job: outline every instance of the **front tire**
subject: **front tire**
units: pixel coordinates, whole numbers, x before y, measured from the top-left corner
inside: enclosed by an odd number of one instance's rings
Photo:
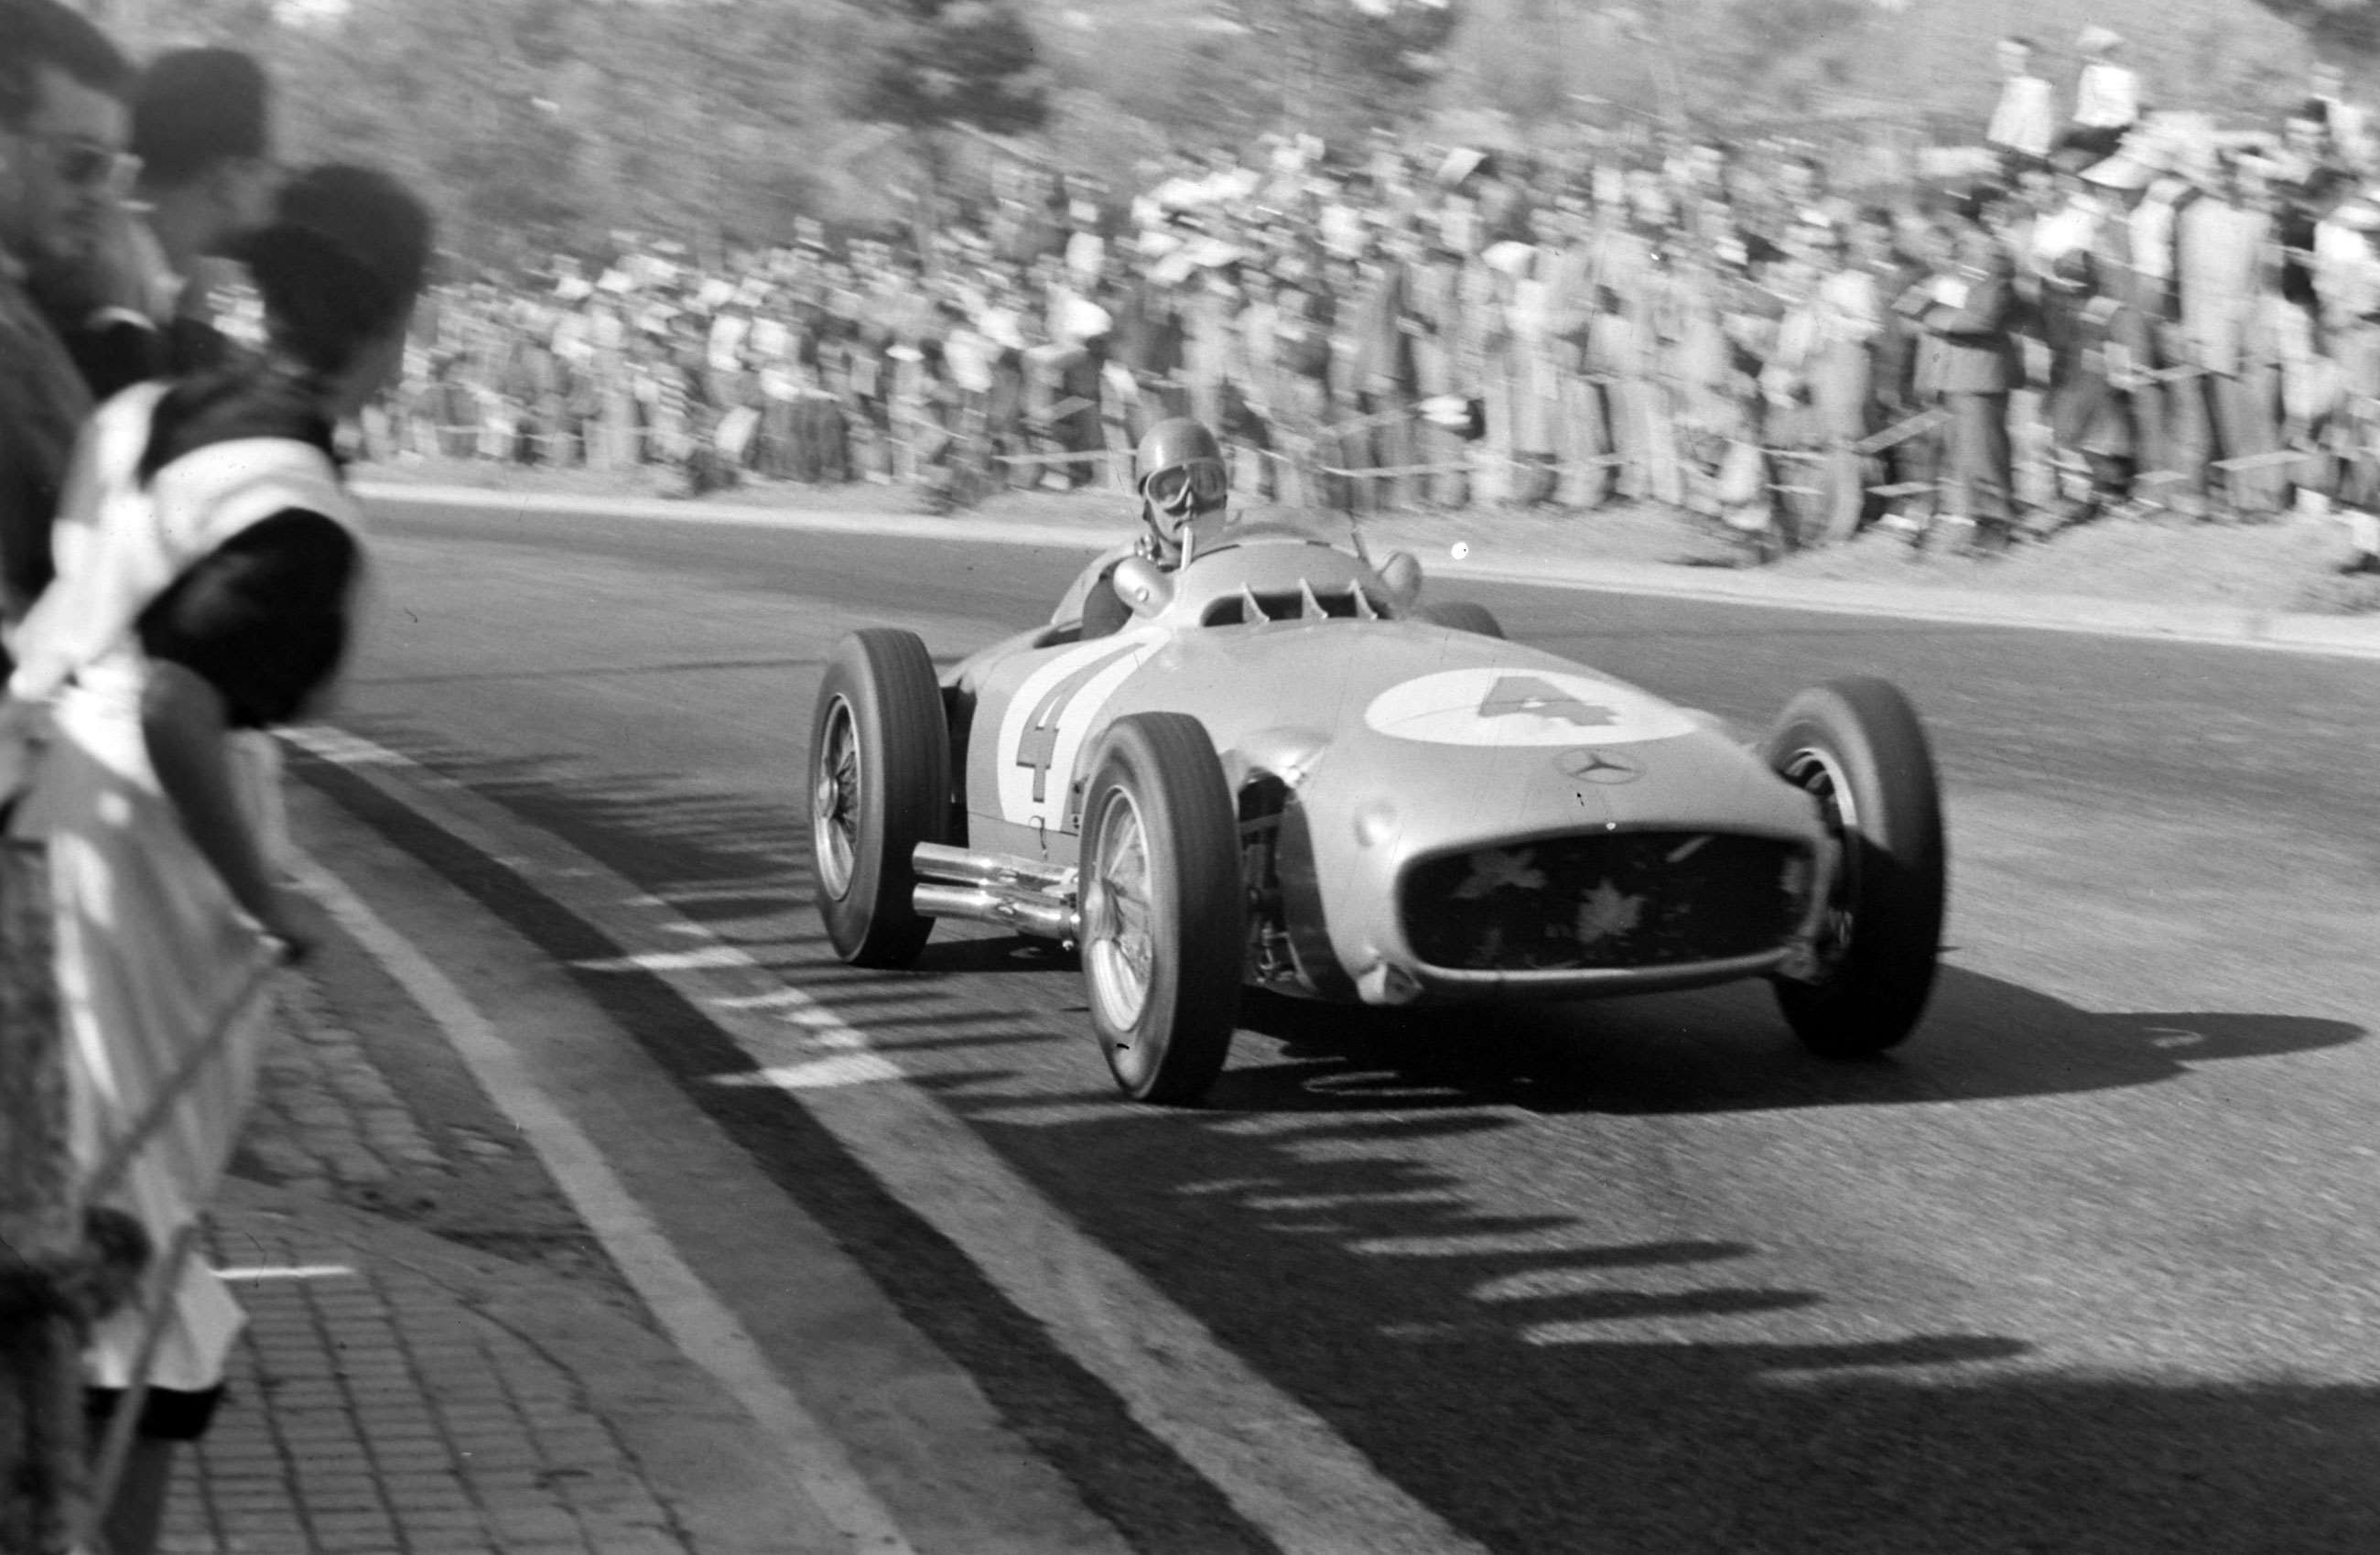
[[[930,935],[933,921],[914,909],[916,844],[941,839],[949,808],[951,771],[949,732],[938,676],[922,639],[907,631],[868,627],[839,641],[822,677],[813,720],[810,756],[811,830],[817,904],[835,951],[848,964],[871,967],[902,967],[913,962]]]
[[[1140,713],[1116,720],[1100,742],[1085,792],[1081,836],[1082,962],[1092,1020],[1117,1086],[1134,1099],[1166,1105],[1191,1105],[1203,1098],[1223,1068],[1237,1023],[1246,936],[1236,810],[1210,739],[1196,719],[1178,713]]]
[[[1833,1058],[1870,1057],[1906,1040],[1924,1013],[1935,979],[1947,898],[1947,851],[1937,772],[1926,735],[1914,711],[1898,689],[1881,679],[1855,677],[1830,682],[1792,698],[1766,743],[1763,755],[1773,770],[1816,798],[1840,847],[1840,867],[1806,976],[1779,976],[1774,983],[1783,1014],[1812,1052]]]

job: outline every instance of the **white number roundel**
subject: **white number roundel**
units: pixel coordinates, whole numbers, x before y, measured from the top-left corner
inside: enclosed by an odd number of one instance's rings
[[[1585,675],[1532,669],[1475,668],[1440,672],[1402,683],[1378,695],[1366,710],[1366,723],[1373,731],[1394,737],[1434,744],[1498,747],[1542,747],[1626,744],[1669,738],[1693,732],[1696,725],[1684,712],[1628,686]]]

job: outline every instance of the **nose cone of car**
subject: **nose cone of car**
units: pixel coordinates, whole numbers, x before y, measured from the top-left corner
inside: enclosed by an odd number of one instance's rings
[[[1400,883],[1407,870],[1430,859],[1468,853],[1490,861],[1535,841],[1583,833],[1633,831],[1747,833],[1815,842],[1819,829],[1814,803],[1774,775],[1756,756],[1703,722],[1624,686],[1592,687],[1565,677],[1545,687],[1473,685],[1428,688],[1428,695],[1376,699],[1362,721],[1351,717],[1299,795],[1312,841],[1315,871],[1333,957],[1367,1001],[1394,1002],[1412,995],[1404,981],[1382,969],[1421,967],[1400,912]],[[1601,700],[1567,700],[1594,688]],[[1534,704],[1502,708],[1495,698]]]

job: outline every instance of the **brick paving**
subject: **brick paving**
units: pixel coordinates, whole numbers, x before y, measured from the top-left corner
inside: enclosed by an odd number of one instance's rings
[[[233,1397],[208,1440],[182,1464],[169,1550],[185,1555],[320,1550],[334,1555],[480,1551],[686,1549],[687,1544],[609,1423],[591,1410],[579,1382],[525,1337],[468,1306],[438,1281],[401,1266],[358,1260],[354,1246],[296,1220],[232,1207],[218,1218],[212,1252],[232,1275],[251,1323],[232,1380]]]
[[[549,1270],[488,1256],[349,1208],[382,1184],[465,1169],[440,1154],[431,1127],[415,1114],[316,983],[291,978],[243,1153],[249,1168],[277,1187],[233,1179],[212,1221],[211,1252],[250,1317],[229,1377],[229,1395],[207,1440],[179,1459],[163,1549],[169,1555],[741,1555],[832,1548],[813,1508],[794,1500],[744,1418],[708,1379],[632,1318]]]
[[[295,1189],[330,1195],[336,1184],[353,1187],[382,1184],[408,1171],[444,1172],[445,1160],[318,984],[295,978],[285,982],[280,1038],[264,1062],[261,1087],[245,1148],[275,1181]]]

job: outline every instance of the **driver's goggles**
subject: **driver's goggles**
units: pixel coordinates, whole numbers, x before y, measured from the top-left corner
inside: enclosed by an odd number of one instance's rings
[[[1203,510],[1222,504],[1229,493],[1228,473],[1219,463],[1205,460],[1160,468],[1148,476],[1142,489],[1149,503],[1165,511]]]

